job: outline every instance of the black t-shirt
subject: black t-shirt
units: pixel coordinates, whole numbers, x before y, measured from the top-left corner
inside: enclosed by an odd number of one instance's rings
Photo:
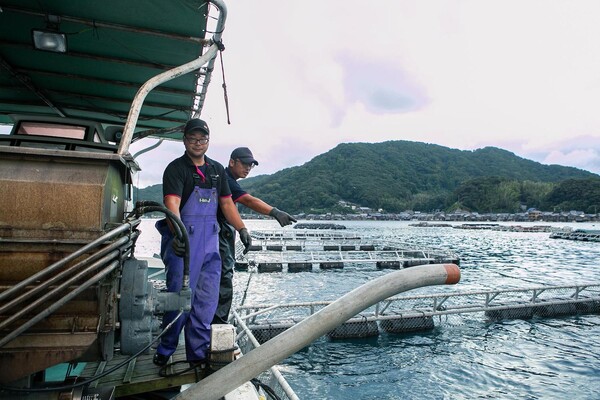
[[[227,197],[232,195],[228,184],[224,167],[219,163],[205,156],[205,164],[201,167],[197,167],[188,156],[184,152],[183,156],[172,161],[166,168],[163,175],[163,197],[171,195],[177,196],[181,198],[180,211],[183,207],[197,184],[201,188],[209,188],[213,187],[213,180],[219,197]],[[201,174],[197,173],[199,169]]]
[[[243,196],[248,193],[243,189],[241,187],[231,173],[228,166],[227,168],[226,166],[225,171],[227,178],[227,180],[234,203],[235,203]],[[221,207],[218,210],[218,219],[220,223],[227,222],[222,212]]]
[[[247,193],[239,184],[233,176],[231,172],[227,166],[225,170],[229,187],[232,195],[232,199],[235,203],[236,202],[243,196],[247,194]]]

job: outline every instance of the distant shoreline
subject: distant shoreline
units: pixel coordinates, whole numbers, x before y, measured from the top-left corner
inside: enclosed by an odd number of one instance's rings
[[[320,214],[297,214],[293,216],[299,219],[306,220],[359,221],[370,220],[393,221],[413,221],[462,222],[559,222],[563,223],[580,222],[596,222],[600,221],[600,214],[585,214],[581,212],[573,211],[568,212],[556,213],[551,212],[521,213],[514,214],[502,213],[488,213],[484,214],[463,212],[463,213],[447,213],[438,212],[434,213],[408,212],[396,214],[388,213],[356,214],[336,214],[332,213]],[[252,213],[241,213],[242,219],[270,219],[270,217]]]

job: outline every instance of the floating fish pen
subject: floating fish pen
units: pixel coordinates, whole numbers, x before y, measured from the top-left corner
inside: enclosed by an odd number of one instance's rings
[[[254,238],[249,251],[375,251],[377,250],[382,251],[399,250],[402,248],[397,244],[384,241],[367,240],[355,237],[337,238],[333,237],[327,238],[299,238],[295,239],[274,237],[260,239]]]
[[[453,224],[441,223],[440,223],[420,222],[412,224],[409,224],[410,227],[421,227],[428,228],[430,227],[435,228],[440,228],[453,227]]]
[[[551,232],[557,228],[547,225],[535,225],[531,226],[513,225],[487,224],[462,224],[453,226],[453,228],[457,229],[478,230],[507,231],[505,232],[521,232],[544,233]]]
[[[284,229],[282,230],[254,230],[250,232],[253,239],[264,240],[293,240],[291,241],[302,240],[360,240],[361,236],[354,232],[327,231],[323,230],[315,230],[297,231]]]
[[[278,251],[249,252],[242,258],[238,258],[235,266],[237,270],[246,270],[250,267],[256,267],[258,272],[281,272],[285,269],[289,272],[303,272],[315,269],[327,270],[334,269],[342,269],[350,264],[354,267],[370,266],[379,269],[396,269],[412,267],[418,265],[447,263],[460,264],[459,257],[451,252],[419,250],[367,251],[340,251],[306,251],[302,252]]]
[[[393,297],[378,303],[357,315],[327,334],[328,339],[345,339],[375,336],[383,332],[395,334],[431,330],[439,326],[458,325],[479,320],[482,324],[501,320],[520,319],[550,318],[589,314],[600,314],[600,282],[569,286],[548,286],[520,289],[494,290],[411,296]],[[249,305],[238,307],[235,311],[236,317],[243,322],[261,344],[330,304],[330,302],[308,302],[277,305]]]
[[[330,232],[306,232],[306,236],[292,230],[281,230],[277,231],[253,231],[253,242],[247,254],[243,255],[243,247],[239,240],[236,246],[236,270],[246,270],[250,267],[256,267],[257,272],[304,272],[319,269],[323,270],[342,269],[347,265],[358,266],[368,265],[374,266],[378,269],[398,269],[427,264],[448,263],[460,264],[459,257],[454,253],[444,250],[403,249],[399,244],[387,240],[367,239],[359,237],[355,233]]]
[[[578,229],[574,231],[556,231],[550,234],[550,238],[557,239],[575,240],[580,241],[585,241],[600,242],[600,230],[588,230]]]
[[[332,223],[298,223],[294,225],[294,229],[325,229],[329,230],[333,229],[334,230],[347,229],[346,226],[338,224]]]

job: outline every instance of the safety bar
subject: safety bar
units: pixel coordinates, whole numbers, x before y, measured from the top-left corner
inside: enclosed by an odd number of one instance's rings
[[[198,69],[205,64],[209,63],[205,80],[202,88],[201,95],[205,93],[210,80],[210,76],[215,57],[219,49],[221,34],[224,28],[227,12],[225,4],[220,0],[211,0],[210,2],[215,4],[220,11],[215,34],[212,39],[213,44],[208,49],[205,54],[194,60],[155,76],[144,83],[137,92],[131,106],[118,149],[118,154],[123,156],[128,152],[140,112],[144,101],[149,92],[156,87],[161,84]]]

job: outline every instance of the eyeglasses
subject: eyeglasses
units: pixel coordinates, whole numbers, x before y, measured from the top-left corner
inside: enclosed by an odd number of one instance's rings
[[[209,142],[209,138],[193,139],[186,136],[184,138],[191,144],[206,144]]]
[[[253,164],[255,163],[246,163],[238,159],[235,160],[240,163],[244,167],[247,169],[253,169],[255,165]]]

